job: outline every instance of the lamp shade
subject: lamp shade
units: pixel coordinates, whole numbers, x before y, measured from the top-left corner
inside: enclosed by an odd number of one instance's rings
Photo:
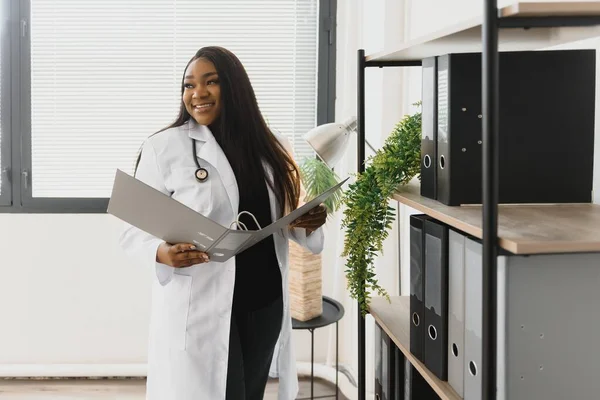
[[[318,155],[330,168],[334,167],[343,155],[346,150],[349,143],[351,133],[356,130],[357,124],[357,120],[355,116],[342,123],[329,123],[317,126],[302,136]]]

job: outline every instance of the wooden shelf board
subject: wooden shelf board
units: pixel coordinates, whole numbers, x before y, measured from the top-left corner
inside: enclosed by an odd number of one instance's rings
[[[482,15],[455,24],[443,29],[413,40],[408,41],[394,48],[366,56],[366,61],[417,61],[429,57],[452,53],[482,52]],[[498,35],[498,45],[499,51],[520,51],[541,49],[593,37],[600,36],[600,26],[589,26],[587,27],[563,27],[522,29],[512,28],[500,29]],[[600,16],[600,1],[578,2],[565,1],[557,2],[544,2],[520,1],[499,9],[499,16],[504,17]]]
[[[410,301],[408,296],[398,296],[396,297],[390,297],[391,303],[386,299],[382,297],[375,297],[371,299],[370,310],[371,314],[379,325],[393,341],[415,368],[441,398],[443,400],[463,400],[452,388],[447,381],[443,381],[439,379],[420,361],[410,352]]]
[[[498,209],[498,234],[500,247],[515,254],[565,253],[582,252],[600,252],[600,205],[590,204],[499,204]],[[437,201],[421,196],[419,185],[411,183],[399,189],[394,199],[474,237],[482,239],[482,205],[447,206]]]
[[[534,17],[557,16],[581,16],[598,15],[600,12],[600,2],[596,1],[548,1],[544,2],[536,1],[517,1],[499,9],[499,17]]]

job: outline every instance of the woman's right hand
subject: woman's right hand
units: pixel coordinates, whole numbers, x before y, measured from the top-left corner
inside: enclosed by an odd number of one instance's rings
[[[160,263],[176,268],[181,268],[208,262],[209,260],[208,254],[197,250],[195,245],[187,243],[180,243],[172,245],[165,242],[158,247],[156,259]]]

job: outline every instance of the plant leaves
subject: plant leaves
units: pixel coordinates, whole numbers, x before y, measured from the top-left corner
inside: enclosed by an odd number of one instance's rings
[[[336,185],[339,181],[337,174],[333,171],[323,162],[315,157],[306,157],[300,165],[300,176],[306,192],[306,197],[303,201],[309,201],[322,193],[331,187]],[[338,209],[342,202],[342,189],[340,188],[331,195],[324,203],[328,213],[332,213]]]
[[[351,297],[358,301],[363,317],[368,312],[371,293],[375,293],[389,300],[389,294],[379,285],[374,268],[374,261],[383,250],[383,246],[395,217],[395,210],[387,203],[399,186],[407,184],[417,175],[420,180],[421,112],[406,116],[397,124],[381,148],[365,162],[366,167],[364,172],[358,175],[356,181],[352,183],[342,197],[342,202],[346,205],[342,226],[345,231],[343,257],[347,257],[346,272],[347,284]]]

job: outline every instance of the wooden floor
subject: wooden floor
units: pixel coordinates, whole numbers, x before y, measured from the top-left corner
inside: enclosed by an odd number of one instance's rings
[[[0,379],[0,399],[5,400],[107,400],[143,400],[145,392],[145,381],[140,379],[130,380],[20,380],[14,379],[4,380]],[[335,399],[335,386],[323,380],[315,379],[314,386],[314,397],[325,400]],[[277,381],[271,380],[267,387],[264,400],[277,400]],[[310,380],[302,379],[300,383],[300,391],[298,399],[310,399]],[[339,400],[348,400],[340,394]]]

